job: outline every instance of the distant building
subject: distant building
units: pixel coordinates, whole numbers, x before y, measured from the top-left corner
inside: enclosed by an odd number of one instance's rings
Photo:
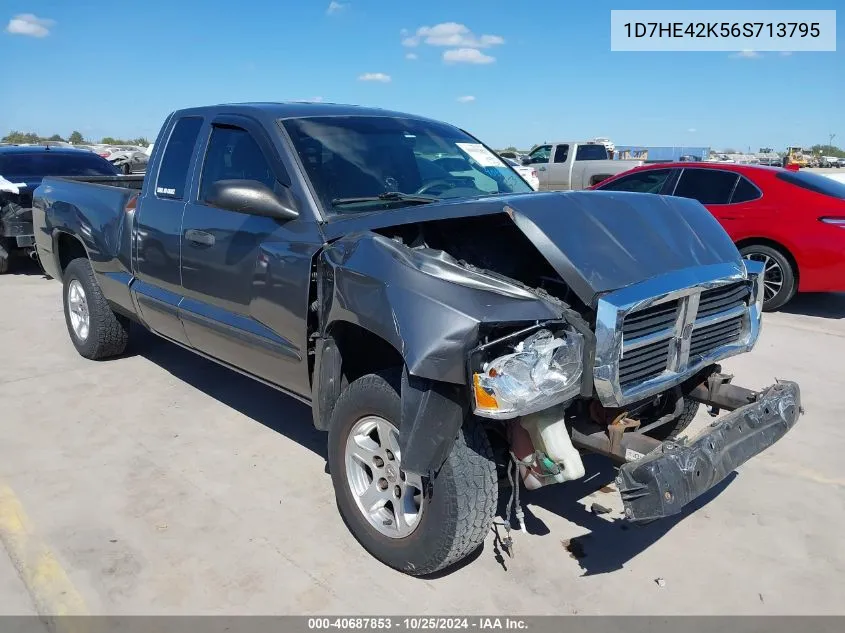
[[[617,145],[614,159],[619,160],[641,160],[654,162],[665,161],[678,161],[683,158],[692,157],[702,161],[707,160],[710,154],[710,147],[702,147],[676,146],[673,147],[634,146]]]

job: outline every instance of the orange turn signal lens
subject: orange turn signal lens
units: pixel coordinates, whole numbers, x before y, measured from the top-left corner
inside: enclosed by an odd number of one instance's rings
[[[481,386],[480,381],[481,374],[475,373],[473,377],[474,394],[477,409],[490,410],[498,410],[499,406],[496,398]]]

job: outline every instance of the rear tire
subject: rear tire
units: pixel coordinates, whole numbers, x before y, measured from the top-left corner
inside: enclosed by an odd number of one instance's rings
[[[5,238],[0,237],[0,274],[6,274],[9,270],[9,262],[10,256]]]
[[[85,258],[78,258],[71,261],[65,270],[63,284],[64,312],[70,338],[80,355],[88,359],[99,360],[122,354],[128,344],[129,320],[125,317],[117,314],[112,310],[104,296],[95,278],[89,260]]]
[[[479,547],[490,530],[497,506],[498,494],[496,471],[491,447],[483,427],[471,417],[465,422],[445,463],[432,480],[424,476],[420,481],[422,490],[418,514],[410,534],[389,536],[372,519],[372,512],[365,511],[359,503],[363,496],[355,496],[355,468],[350,469],[349,441],[365,419],[376,418],[398,430],[401,416],[401,403],[398,389],[380,375],[370,374],[353,381],[339,398],[333,411],[328,441],[328,459],[339,511],[353,535],[370,554],[390,567],[415,576],[432,574],[460,561]],[[374,486],[385,474],[378,464],[381,457],[374,457],[376,468],[370,469],[370,478]],[[396,454],[401,482],[407,479],[401,468],[401,456]],[[384,525],[390,525],[388,515],[384,515]]]
[[[763,310],[767,312],[777,310],[791,300],[797,291],[796,274],[791,263],[782,251],[763,244],[751,244],[742,248],[740,252],[743,258],[761,262],[766,268],[764,272],[764,297]]]

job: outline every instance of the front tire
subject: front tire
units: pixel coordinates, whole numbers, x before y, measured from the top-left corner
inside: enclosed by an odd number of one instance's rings
[[[471,417],[465,422],[445,463],[433,479],[416,477],[401,470],[401,455],[398,445],[398,431],[401,415],[399,390],[380,375],[370,374],[353,381],[341,395],[333,411],[328,443],[328,460],[340,513],[353,535],[370,554],[391,567],[415,576],[432,574],[460,561],[479,547],[490,530],[497,506],[498,492],[495,466],[491,447],[483,427]]]
[[[787,257],[779,250],[766,245],[758,244],[751,244],[742,248],[740,252],[743,258],[764,263],[764,297],[763,310],[767,312],[777,310],[793,298],[797,290],[796,275],[792,265]]]
[[[64,311],[69,334],[72,342],[80,355],[88,359],[99,360],[118,355],[124,352],[128,341],[129,323],[128,319],[112,311],[95,278],[89,260],[85,258],[77,258],[70,262],[64,272]]]

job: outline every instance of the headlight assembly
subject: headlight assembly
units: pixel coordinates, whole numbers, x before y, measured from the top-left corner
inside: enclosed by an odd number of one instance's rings
[[[541,410],[572,398],[578,394],[583,370],[582,361],[583,339],[582,334],[569,330],[563,330],[554,335],[548,329],[541,329],[516,345],[512,353],[501,356],[483,364],[482,371],[473,374],[474,411],[479,416],[501,419],[513,418]]]

